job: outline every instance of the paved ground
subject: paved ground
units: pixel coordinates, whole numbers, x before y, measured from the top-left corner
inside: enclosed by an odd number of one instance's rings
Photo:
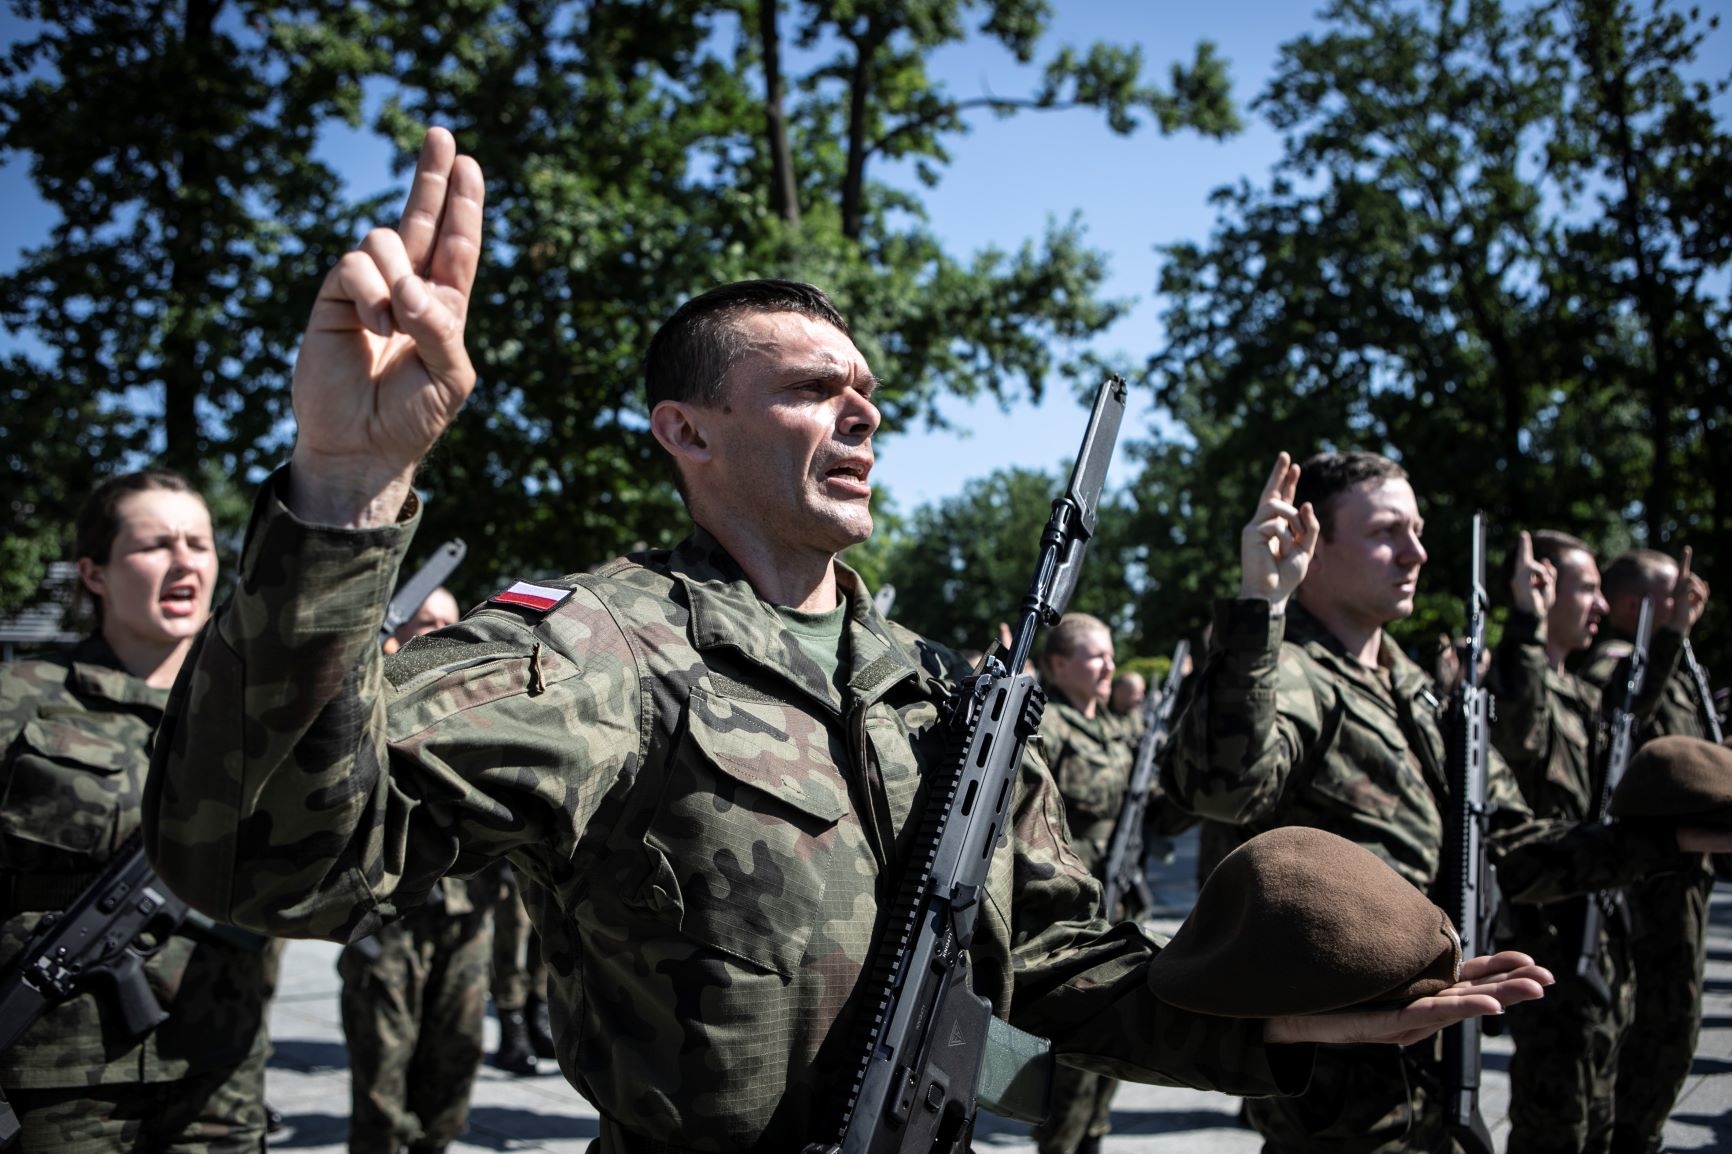
[[[272,1018],[275,1052],[268,1075],[268,1098],[286,1117],[290,1128],[272,1140],[273,1148],[330,1154],[344,1150],[349,1094],[345,1052],[337,1009],[336,946],[295,941],[286,952],[282,985]],[[1666,1129],[1668,1151],[1732,1151],[1732,888],[1716,892],[1712,908],[1704,1028],[1692,1076]],[[538,1077],[513,1077],[483,1066],[474,1097],[470,1133],[453,1151],[544,1151],[550,1154],[582,1154],[597,1131],[594,1111],[561,1079],[553,1063],[543,1061]],[[1108,1154],[1255,1154],[1260,1145],[1252,1133],[1236,1125],[1237,1100],[1195,1091],[1126,1085],[1115,1099],[1112,1134],[1103,1145]],[[1164,910],[1156,925],[1169,933],[1190,906],[1194,839],[1180,839],[1175,862],[1154,872]],[[1508,1040],[1486,1040],[1484,1111],[1501,1146],[1506,1133]],[[974,1144],[981,1154],[1024,1154],[1033,1150],[1024,1126],[983,1116]],[[497,1026],[488,1021],[490,1052]]]

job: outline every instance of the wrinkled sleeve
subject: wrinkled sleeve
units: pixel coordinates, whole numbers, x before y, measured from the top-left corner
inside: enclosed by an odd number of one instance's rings
[[[1549,749],[1549,699],[1546,680],[1547,660],[1542,619],[1517,609],[1510,613],[1502,639],[1494,652],[1492,690],[1493,697],[1492,742],[1514,771],[1523,793],[1529,799],[1539,798],[1537,782],[1544,777]]]
[[[1244,824],[1267,814],[1277,806],[1290,777],[1301,765],[1321,729],[1319,706],[1297,656],[1283,649],[1284,616],[1270,614],[1268,603],[1260,600],[1224,600],[1216,603],[1211,650],[1195,691],[1176,727],[1169,756],[1162,760],[1162,787],[1174,803],[1192,814],[1232,824]]]
[[[602,725],[598,700],[632,698],[636,691],[617,658],[622,641],[536,633],[517,615],[486,611],[404,648],[389,680],[377,637],[386,603],[417,521],[357,532],[301,523],[281,502],[283,472],[261,490],[243,554],[238,590],[200,635],[170,698],[145,794],[146,846],[158,871],[177,894],[215,919],[278,935],[348,940],[417,905],[445,872],[466,873],[520,846],[568,844],[587,804],[583,769],[636,748],[636,712],[630,700],[613,700],[619,727]],[[598,651],[579,662],[570,652]],[[426,662],[443,645],[448,655]]]
[[[1190,1012],[1164,1003],[1149,987],[1146,969],[1160,947],[1130,921],[1112,925],[1099,913],[1099,885],[1069,847],[1061,797],[1043,763],[1031,756],[1024,765],[1015,818],[1013,933],[1014,996],[1009,1019],[1021,1029],[1047,1037],[1062,1062],[1123,1079],[1256,1096],[1300,1093],[1310,1078],[1314,1046],[1265,1045],[1263,1019],[1228,1019]]]

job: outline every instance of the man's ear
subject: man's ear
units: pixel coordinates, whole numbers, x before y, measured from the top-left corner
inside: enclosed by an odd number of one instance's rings
[[[105,574],[102,567],[91,558],[87,556],[76,559],[77,571],[81,582],[86,591],[93,596],[100,597],[105,594]]]
[[[711,458],[711,451],[702,429],[703,409],[677,401],[665,400],[658,403],[650,415],[650,421],[652,432],[662,447],[681,463],[707,463]]]

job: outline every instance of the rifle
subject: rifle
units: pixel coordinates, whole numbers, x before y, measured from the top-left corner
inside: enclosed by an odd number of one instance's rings
[[[947,706],[945,753],[927,780],[926,800],[895,898],[873,950],[848,1055],[838,1077],[838,1108],[807,1154],[966,1151],[973,1126],[982,1060],[994,1020],[989,1002],[971,991],[971,947],[994,849],[1006,838],[1005,830],[1025,743],[1037,730],[1045,701],[1035,676],[1021,673],[1039,627],[1056,622],[1074,590],[1088,541],[1094,535],[1100,495],[1124,410],[1127,386],[1115,375],[1101,385],[1066,491],[1055,503],[1040,542],[1038,563],[1007,652],[996,644]]]
[[[1488,819],[1489,693],[1480,683],[1480,662],[1485,646],[1485,623],[1490,604],[1485,583],[1486,534],[1483,514],[1475,513],[1472,524],[1471,570],[1467,633],[1461,680],[1451,694],[1446,716],[1448,775],[1451,802],[1439,874],[1442,907],[1458,928],[1463,959],[1487,953],[1494,887],[1486,852],[1486,826]],[[1475,1018],[1448,1027],[1443,1034],[1444,1119],[1446,1127],[1466,1150],[1493,1154],[1493,1143],[1479,1107],[1481,1072],[1481,1023]]]
[[[1628,660],[1623,697],[1610,722],[1611,740],[1607,755],[1605,775],[1596,810],[1596,820],[1603,824],[1611,821],[1610,800],[1627,767],[1635,747],[1636,702],[1646,680],[1653,614],[1652,599],[1644,598],[1641,603],[1635,640]],[[1616,891],[1601,891],[1588,895],[1585,903],[1581,939],[1576,962],[1576,973],[1602,1005],[1610,1005],[1612,995],[1599,971],[1600,937],[1604,920],[1612,913],[1621,897]]]
[[[129,1042],[140,1039],[167,1019],[143,975],[143,963],[166,943],[189,915],[189,908],[159,881],[145,856],[141,830],[127,839],[102,873],[64,910],[44,915],[0,985],[0,1054],[7,1052],[44,1013],[98,983],[108,986]],[[0,1150],[10,1145],[19,1132],[19,1123],[10,1105],[0,1096]]]
[[[1157,771],[1156,759],[1167,742],[1183,676],[1182,669],[1189,647],[1188,640],[1181,639],[1175,648],[1169,673],[1158,694],[1147,694],[1141,710],[1144,730],[1136,750],[1128,791],[1110,839],[1104,870],[1104,908],[1109,917],[1115,917],[1121,901],[1131,897],[1138,913],[1152,912],[1155,904],[1145,874],[1144,820]]]
[[[385,616],[380,628],[379,639],[381,644],[414,615],[426,598],[441,586],[462,561],[466,553],[466,544],[460,539],[455,538],[442,544],[429,560],[409,578],[401,582],[388,603]]]

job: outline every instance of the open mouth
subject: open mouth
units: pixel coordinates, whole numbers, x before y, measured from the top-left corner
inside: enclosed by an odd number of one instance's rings
[[[840,463],[826,470],[825,475],[827,480],[838,483],[845,488],[863,493],[869,493],[868,478],[872,462],[853,460]]]
[[[197,587],[189,585],[177,585],[166,590],[158,601],[165,615],[177,617],[191,616],[197,612],[199,607]]]

